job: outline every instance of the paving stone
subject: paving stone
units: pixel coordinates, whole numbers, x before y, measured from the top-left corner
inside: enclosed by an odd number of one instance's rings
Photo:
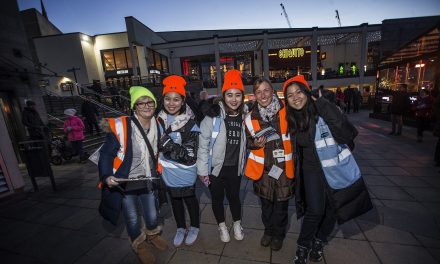
[[[263,264],[268,263],[270,262],[266,262],[252,261],[239,259],[222,256],[220,259],[220,260],[219,264],[253,264],[257,263],[258,264]]]
[[[261,209],[258,205],[258,207],[254,206],[243,206],[243,209],[242,224],[244,228],[248,228],[264,230],[264,224],[262,223],[261,216]]]
[[[419,177],[419,179],[425,182],[431,186],[433,188],[440,189],[440,175],[435,175],[438,177]]]
[[[32,223],[17,220],[11,221],[3,221],[2,226],[0,229],[1,231],[0,248],[10,250],[16,252],[16,246],[25,241],[34,235],[38,233],[47,228],[46,226],[38,224]]]
[[[174,255],[170,261],[167,263],[172,264],[190,263],[193,264],[215,264],[219,263],[220,257],[219,255],[215,255],[203,253],[194,252],[183,250],[178,250]]]
[[[435,175],[438,175],[438,168],[432,167],[417,167],[413,168],[409,167],[404,169],[409,172],[411,175],[416,176],[420,176],[431,177]]]
[[[413,197],[419,201],[428,202],[440,202],[440,192],[437,190],[433,188],[419,188],[407,187],[403,187],[406,191],[412,195]]]
[[[34,220],[38,223],[49,225],[53,225],[58,223],[69,217],[73,214],[79,210],[79,208],[70,207],[61,205],[62,206],[58,206],[53,209],[46,212],[44,214]]]
[[[249,190],[245,192],[244,196],[244,200],[242,204],[243,206],[248,205],[256,206],[260,206],[260,198],[256,195],[254,194],[253,190]]]
[[[396,210],[406,211],[407,212],[421,214],[427,214],[425,215],[431,214],[429,210],[423,207],[423,206],[420,202],[408,201],[385,200],[384,200],[380,201],[387,207],[392,208]]]
[[[435,260],[439,262],[436,263],[440,263],[440,249],[434,248],[427,248],[428,251]]]
[[[42,264],[46,262],[41,262],[31,257],[26,256],[17,254],[11,252],[0,250],[0,254],[2,263],[10,263],[29,264]]]
[[[408,176],[386,176],[389,180],[398,186],[420,187],[429,187],[429,185],[424,181],[418,177]]]
[[[238,258],[246,260],[266,262],[270,261],[270,247],[262,247],[260,244],[260,240],[264,232],[250,232],[245,234],[246,236],[243,241],[237,241],[233,240],[229,243],[227,243],[223,251],[223,256],[234,258]]]
[[[78,207],[88,208],[97,210],[99,206],[100,202],[100,200],[79,199],[78,199],[69,199],[63,204],[66,205],[72,205]]]
[[[367,185],[371,185],[386,186],[394,186],[396,185],[387,178],[387,177],[380,175],[381,176],[363,175],[363,178]]]
[[[98,210],[86,209],[80,209],[73,214],[62,221],[55,224],[57,225],[57,226],[66,228],[75,229],[79,229],[86,224],[90,222],[99,215],[97,211]]]
[[[419,235],[415,235],[418,240],[422,243],[422,245],[428,248],[435,248],[440,249],[440,238],[435,238]]]
[[[427,166],[427,164],[423,162],[416,161],[408,159],[400,159],[398,160],[393,160],[393,163],[398,166],[404,168],[405,170],[408,168],[423,168]]]
[[[130,241],[111,237],[106,237],[101,240],[83,256],[76,261],[75,264],[98,263],[105,263],[107,264],[118,263],[122,261],[124,257],[131,253],[131,254],[135,255],[131,248]]]
[[[334,230],[331,236],[342,238],[352,239],[359,240],[365,240],[365,237],[362,232],[357,223],[353,220],[351,220],[339,226],[337,225]]]
[[[273,251],[272,249],[272,254],[271,263],[291,263],[295,255],[296,251],[297,244],[298,234],[287,233],[285,238],[283,242],[283,247],[278,251]]]
[[[201,224],[200,229],[199,235],[195,243],[191,246],[187,246],[184,244],[179,248],[188,251],[200,253],[216,255],[221,255],[222,252],[225,245],[219,238],[218,228],[217,225]],[[234,238],[232,232],[230,232],[231,236],[231,243]],[[174,235],[175,231],[171,233],[173,233],[172,239],[174,239]],[[247,235],[247,231],[245,229],[245,236]],[[170,240],[172,245],[172,240]]]
[[[401,200],[402,201],[414,201],[414,198],[406,192],[399,187],[387,186],[368,186],[369,191],[374,194],[376,198],[381,199]]]
[[[411,174],[405,170],[399,167],[394,167],[396,166],[390,167],[386,167],[386,166],[384,167],[376,167],[377,170],[384,175],[403,175],[410,176]]]
[[[381,173],[375,168],[369,165],[365,165],[367,166],[360,166],[360,168],[362,175],[381,175]]]
[[[324,253],[325,263],[330,264],[350,264],[354,263],[359,264],[376,264],[374,263],[380,264],[381,263],[375,254],[373,250],[367,241],[349,240],[350,239],[333,238],[329,243],[324,249]]]
[[[438,263],[430,254],[426,249],[421,247],[415,246],[402,245],[386,243],[381,243],[371,242],[372,246],[383,264],[411,264],[416,263],[431,264]]]
[[[202,211],[201,209],[200,211],[201,217],[201,222],[204,223],[208,224],[217,225],[217,222],[213,213],[211,204],[207,204]],[[232,223],[232,216],[228,205],[224,205],[225,211],[225,219],[226,223]]]
[[[366,237],[369,241],[394,243],[410,245],[421,245],[414,237],[411,233],[403,231],[390,227],[382,225],[376,225],[368,223],[362,221],[358,221],[360,227]]]

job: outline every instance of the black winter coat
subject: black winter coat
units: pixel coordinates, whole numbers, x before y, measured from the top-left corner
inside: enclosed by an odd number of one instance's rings
[[[325,179],[323,171],[322,175],[326,188],[326,193],[330,201],[330,205],[336,216],[339,225],[362,214],[370,210],[373,206],[370,199],[368,191],[362,178],[347,188],[336,190],[330,188]],[[334,138],[339,144],[350,144],[357,134],[355,127],[347,120],[336,106],[323,98],[320,98],[315,102],[318,110],[318,115],[323,118],[329,127]],[[301,164],[302,157],[299,157],[296,173],[296,203],[297,217],[301,218],[304,214],[307,206],[307,202],[305,198],[303,177],[307,177],[307,175],[303,175],[303,164]],[[314,125],[310,130],[310,135],[314,141],[316,129],[316,120]],[[317,153],[315,149],[314,153],[319,161]]]
[[[44,124],[38,112],[34,109],[30,107],[24,107],[24,109],[22,113],[22,121],[23,125],[27,128],[29,135],[30,139],[44,139],[45,135],[44,126]]]

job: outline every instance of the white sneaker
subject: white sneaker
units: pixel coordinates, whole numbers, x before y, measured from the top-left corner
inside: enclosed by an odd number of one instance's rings
[[[240,241],[243,240],[244,236],[243,229],[241,225],[241,220],[237,220],[239,221],[235,221],[233,225],[234,237],[235,239]]]
[[[175,247],[179,247],[181,246],[183,242],[185,237],[186,229],[182,228],[178,228],[175,235],[174,240],[173,242]]]
[[[219,228],[218,229],[220,233],[220,240],[225,243],[229,242],[230,241],[230,237],[229,232],[225,224],[225,222],[223,222],[219,224]]]
[[[199,230],[199,228],[193,227],[191,226],[188,231],[187,234],[185,241],[185,244],[188,246],[193,245],[196,240],[198,236]]]

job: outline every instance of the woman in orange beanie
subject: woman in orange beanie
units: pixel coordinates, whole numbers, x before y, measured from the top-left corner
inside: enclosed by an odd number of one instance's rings
[[[245,127],[243,124],[244,117],[247,111],[244,102],[244,87],[241,78],[240,70],[230,70],[225,75],[222,91],[222,99],[219,103],[212,106],[208,114],[201,123],[201,133],[199,137],[199,143],[197,165],[197,171],[200,178],[210,190],[212,198],[212,209],[217,222],[220,235],[220,240],[225,243],[230,241],[230,237],[228,229],[225,222],[225,214],[223,202],[226,193],[233,220],[233,231],[235,240],[242,240],[244,237],[243,229],[241,225],[241,218],[240,185],[244,167],[246,154],[246,138]]]
[[[186,82],[181,76],[173,75],[163,79],[163,102],[161,110],[158,115],[158,119],[160,126],[161,136],[159,144],[159,163],[161,166],[162,177],[166,185],[171,198],[171,202],[175,220],[177,225],[177,230],[174,239],[174,246],[179,247],[184,241],[186,245],[191,245],[197,240],[200,225],[199,214],[199,203],[195,194],[195,182],[197,178],[197,171],[196,165],[199,130],[194,114],[185,102],[186,93],[185,88]],[[185,209],[184,202],[187,208],[190,219],[190,227],[186,229],[185,213]]]

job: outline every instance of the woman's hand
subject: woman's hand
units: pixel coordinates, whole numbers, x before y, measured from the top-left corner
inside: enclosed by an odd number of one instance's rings
[[[117,178],[113,176],[110,176],[106,178],[106,183],[110,188],[113,187],[118,186],[119,184],[116,179],[117,179]]]
[[[206,187],[208,187],[210,184],[209,176],[199,176],[199,179],[203,182]]]
[[[321,89],[318,89],[318,98],[317,98],[312,95],[311,98],[315,101],[319,98],[323,97],[322,96],[322,94]]]
[[[258,137],[260,138],[255,138],[253,144],[254,142],[254,146],[256,147],[260,147],[258,148],[264,147],[265,144],[267,139],[265,138],[267,137]]]

